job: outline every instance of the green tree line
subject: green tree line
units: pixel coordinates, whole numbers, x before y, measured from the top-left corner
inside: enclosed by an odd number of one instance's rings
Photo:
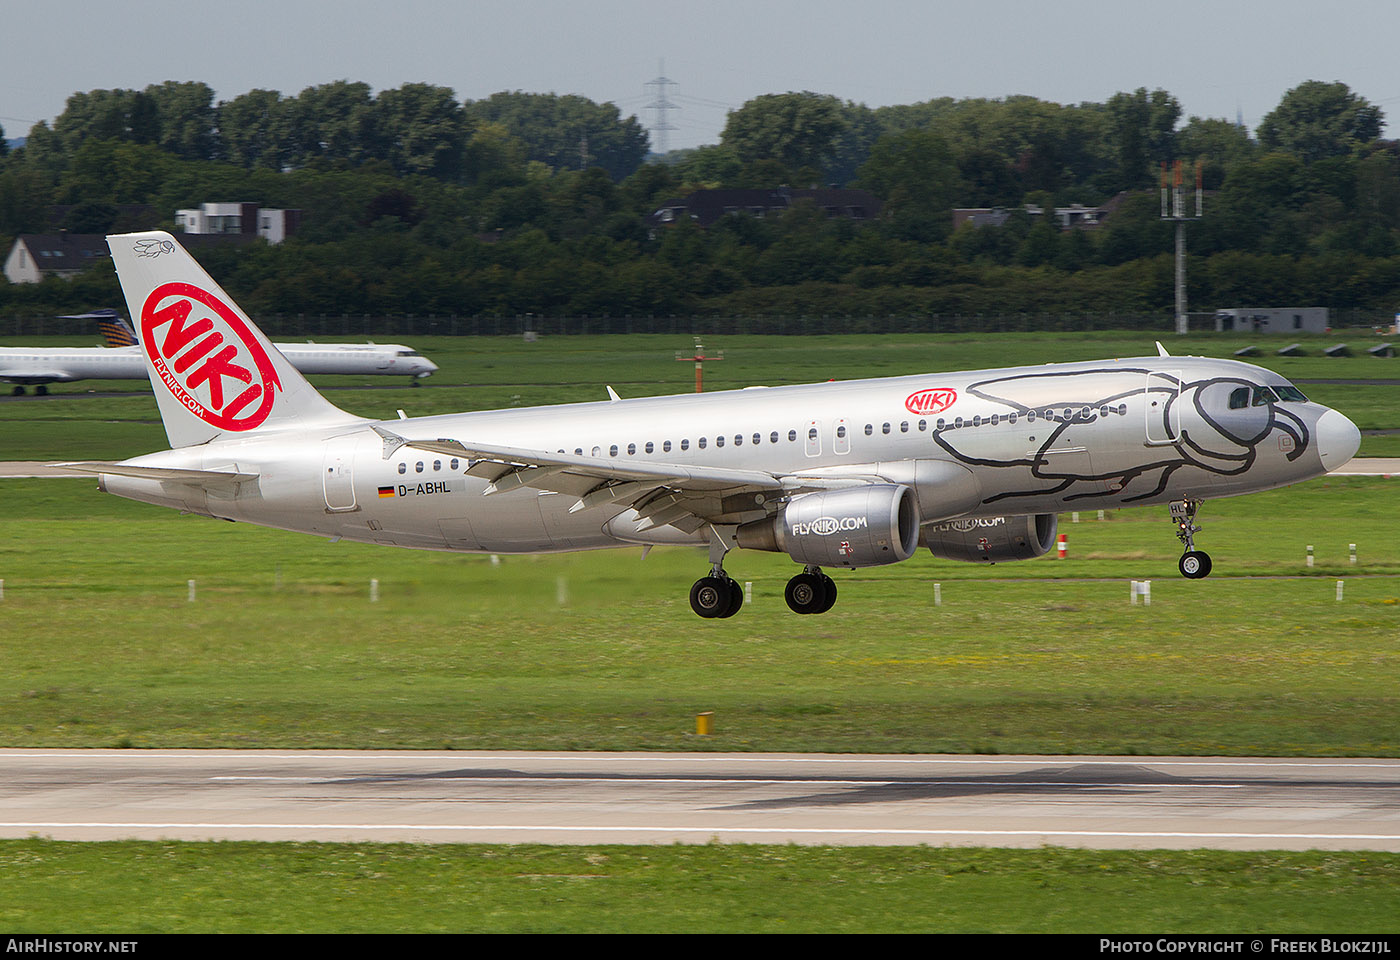
[[[1172,226],[1160,220],[1159,176],[1166,163],[1201,164],[1206,216],[1190,228],[1189,301],[1199,311],[1233,306],[1317,304],[1390,315],[1400,303],[1400,145],[1381,139],[1384,115],[1342,83],[1308,82],[1286,92],[1254,134],[1228,121],[1184,116],[1179,102],[1164,90],[1120,92],[1102,103],[1063,105],[1028,97],[949,100],[876,108],[806,91],[759,96],[731,112],[718,144],[656,157],[637,118],[579,96],[503,92],[479,101],[460,101],[450,88],[414,83],[375,94],[363,83],[336,81],[289,96],[259,89],[217,104],[206,84],[169,82],[144,89],[76,92],[54,124],[36,124],[22,147],[0,155],[0,241],[61,226],[76,233],[172,226],[174,210],[208,201],[244,201],[303,210],[303,229],[285,244],[201,249],[198,254],[244,305],[259,312],[614,315],[758,313],[795,315],[976,314],[1061,311],[1168,312],[1172,301]],[[778,219],[732,215],[704,230],[687,221],[656,228],[645,220],[662,202],[700,188],[775,188],[817,185],[863,187],[884,201],[882,217],[861,223],[798,204]],[[120,301],[109,264],[76,281],[0,286],[0,316]],[[1110,202],[1114,210],[1097,229],[1063,231],[1036,210]],[[1010,213],[1004,226],[951,228],[953,207],[1003,207]],[[131,214],[126,205],[148,205],[156,214]]]

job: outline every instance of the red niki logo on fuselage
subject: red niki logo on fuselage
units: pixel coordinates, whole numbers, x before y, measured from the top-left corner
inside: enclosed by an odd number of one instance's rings
[[[956,403],[957,393],[954,388],[929,388],[910,394],[905,401],[905,406],[911,413],[926,415],[941,413]]]
[[[168,390],[187,409],[204,421],[223,430],[240,432],[253,429],[265,421],[272,409],[276,391],[282,388],[269,356],[248,325],[230,306],[210,292],[189,283],[171,282],[159,286],[145,299],[140,318],[142,347]]]

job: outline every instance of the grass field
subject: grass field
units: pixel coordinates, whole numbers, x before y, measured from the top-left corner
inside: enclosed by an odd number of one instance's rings
[[[861,848],[723,845],[634,847],[241,843],[66,843],[0,840],[0,925],[10,934],[65,931],[116,932],[501,933],[896,932],[1391,933],[1400,903],[1400,856],[1387,854]]]
[[[1174,571],[1179,548],[1162,507],[1061,517],[1071,556],[984,568],[919,556],[895,567],[837,574],[841,600],[827,616],[795,617],[780,598],[791,561],[741,550],[726,567],[753,587],[755,602],[730,621],[702,621],[690,612],[685,591],[707,566],[700,551],[663,548],[493,560],[350,544],[189,517],[99,494],[91,480],[0,480],[0,746],[495,748],[1399,756],[1400,525],[1392,480],[1333,477],[1270,493],[1206,504],[1199,543],[1216,558],[1211,579],[1188,583]],[[1400,858],[1376,854],[1038,851],[721,846],[648,848],[262,844],[85,844],[0,841],[0,925],[14,931],[614,931],[1077,931],[1390,931],[1400,903]],[[597,398],[609,382],[625,396],[690,390],[694,366],[673,361],[683,337],[414,340],[445,369],[429,386],[332,391],[334,402],[371,417]],[[726,360],[705,367],[712,388],[1156,352],[1149,337],[1098,334],[973,338],[725,338]],[[121,383],[62,386],[57,391],[120,388],[122,397],[51,396],[0,403],[0,459],[122,458],[166,445],[147,386]],[[1398,426],[1392,385],[1320,384],[1307,391],[1375,430]],[[1399,369],[1380,359],[1268,358],[1290,378],[1388,379]],[[1129,605],[1129,579],[1152,579],[1152,606]],[[1229,355],[1238,343],[1208,339],[1173,351]],[[716,735],[695,738],[694,713],[715,710]]]
[[[694,713],[714,709],[718,728],[702,749],[902,752],[1400,755],[1394,676],[1400,664],[1400,536],[1392,480],[1333,477],[1282,491],[1207,504],[1202,541],[1216,557],[1216,574],[1202,582],[1183,581],[1174,571],[1178,548],[1163,510],[1140,509],[1063,522],[1072,556],[985,568],[922,556],[890,568],[836,573],[841,593],[836,609],[822,617],[796,617],[780,598],[792,565],[786,557],[739,551],[726,566],[754,587],[754,602],[731,621],[702,621],[689,610],[686,591],[707,566],[699,550],[658,548],[643,561],[637,549],[554,556],[491,559],[351,544],[190,517],[101,495],[88,480],[0,480],[7,536],[0,543],[6,595],[0,606],[0,745],[692,749]],[[1129,579],[1154,580],[1151,607],[1129,605]],[[369,602],[369,580],[379,580],[380,601]],[[1335,600],[1335,578],[1346,578],[1343,603]]]

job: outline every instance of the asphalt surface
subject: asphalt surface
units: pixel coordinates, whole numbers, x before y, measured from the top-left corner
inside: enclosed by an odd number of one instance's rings
[[[872,845],[1072,846],[1098,848],[1335,849],[1400,851],[1400,759],[1293,759],[545,753],[521,752],[10,750],[0,751],[0,836],[90,840],[128,838],[640,844],[725,842]]]

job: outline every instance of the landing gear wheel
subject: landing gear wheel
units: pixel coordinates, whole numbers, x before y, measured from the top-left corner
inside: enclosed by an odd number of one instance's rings
[[[35,394],[38,396],[44,396],[48,395],[48,391],[47,386],[40,384],[35,389]]]
[[[1184,553],[1179,562],[1179,570],[1184,577],[1191,579],[1200,579],[1208,576],[1212,568],[1211,559],[1207,553],[1195,550]]]
[[[810,614],[826,612],[835,600],[834,583],[828,591],[827,584],[832,582],[824,575],[804,572],[791,578],[785,587],[785,599],[790,609],[799,614]]]
[[[26,392],[25,386],[18,385],[12,388],[12,396],[24,396]]]
[[[728,576],[725,580],[729,586],[729,609],[719,615],[722,617],[732,617],[736,613],[743,609],[743,589],[737,580]]]
[[[701,617],[708,619],[732,616],[731,607],[737,612],[737,607],[734,607],[734,595],[729,586],[733,581],[727,578],[708,576],[695,581],[690,592],[690,601],[693,611]],[[742,603],[742,593],[738,596]]]
[[[704,618],[728,618],[734,616],[742,608],[744,599],[743,588],[732,578],[725,576],[708,576],[696,581],[690,592],[690,602],[695,613]]]

